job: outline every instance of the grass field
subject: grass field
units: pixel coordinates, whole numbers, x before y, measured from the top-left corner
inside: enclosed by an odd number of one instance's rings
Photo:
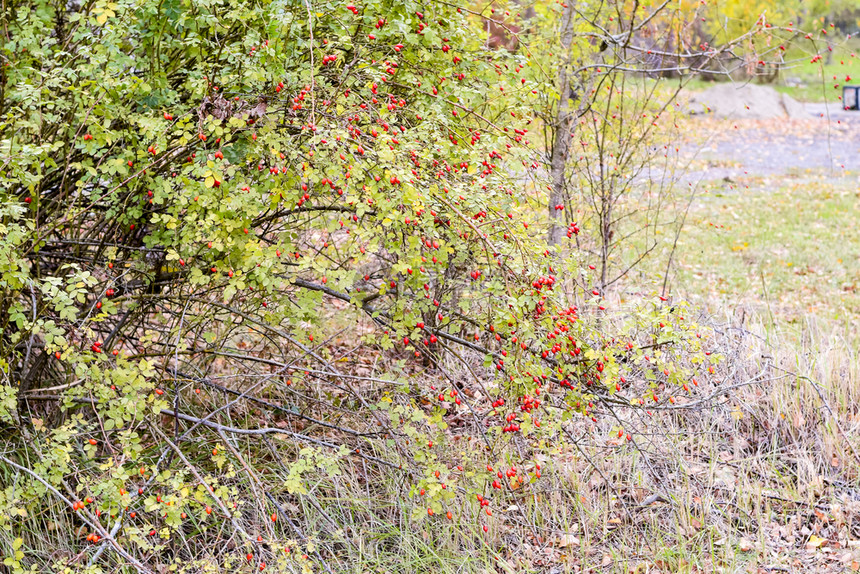
[[[821,176],[784,180],[773,187],[752,186],[742,191],[720,192],[719,188],[703,194],[693,207],[689,223],[679,242],[675,280],[677,287],[713,309],[725,306],[745,305],[787,323],[792,323],[811,313],[828,320],[843,321],[855,319],[860,311],[860,298],[857,291],[860,280],[860,237],[855,226],[860,217],[857,177],[834,180]]]
[[[657,419],[670,430],[652,439],[640,455],[653,467],[669,470],[662,486],[674,495],[671,504],[657,504],[640,514],[641,524],[614,529],[605,515],[591,526],[617,536],[609,546],[617,557],[619,547],[642,551],[656,538],[661,549],[644,562],[627,560],[605,570],[617,572],[854,572],[860,568],[860,457],[855,429],[860,425],[860,293],[860,236],[855,229],[860,217],[860,181],[856,172],[790,171],[776,175],[747,174],[733,181],[705,180],[690,209],[676,248],[668,282],[673,299],[686,299],[703,309],[718,335],[719,346],[729,359],[724,379],[727,391],[705,409]],[[648,277],[660,284],[672,242],[670,237],[663,253],[644,262],[638,281]],[[637,482],[636,464],[617,451],[607,455],[610,467],[628,465],[629,480],[619,483],[632,490],[650,485]],[[701,126],[693,123],[685,129],[695,133]],[[679,212],[666,215],[670,221],[683,214]]]

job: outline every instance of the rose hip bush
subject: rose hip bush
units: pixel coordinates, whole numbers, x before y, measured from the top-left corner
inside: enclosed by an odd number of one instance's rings
[[[540,487],[543,468],[570,439],[572,425],[613,417],[616,409],[670,405],[717,358],[704,354],[699,330],[682,306],[649,299],[641,308],[620,308],[583,284],[576,293],[563,291],[553,265],[577,253],[546,248],[544,160],[530,136],[532,101],[554,89],[523,50],[487,50],[479,18],[464,6],[391,0],[310,3],[166,0],[156,3],[98,1],[82,3],[19,2],[5,8],[0,179],[0,440],[0,541],[8,571],[332,571],[346,568],[357,555],[358,528],[383,532],[399,519],[436,533],[455,532],[472,548],[496,548],[498,528],[527,528],[494,515]],[[613,425],[622,446],[636,444],[634,431]]]

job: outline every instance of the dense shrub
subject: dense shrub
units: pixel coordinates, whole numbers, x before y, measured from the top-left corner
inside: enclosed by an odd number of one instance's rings
[[[0,306],[2,481],[0,522],[5,564],[11,571],[128,568],[140,571],[250,569],[348,569],[357,528],[380,533],[379,544],[398,548],[384,533],[426,520],[439,535],[454,527],[479,549],[498,509],[517,513],[516,503],[541,479],[541,465],[569,440],[569,421],[615,416],[614,409],[647,404],[668,408],[712,362],[683,306],[652,298],[641,308],[618,309],[582,283],[580,310],[556,286],[557,251],[547,249],[544,165],[530,142],[531,102],[552,89],[553,77],[542,77],[519,52],[491,51],[483,46],[479,21],[449,4],[382,0],[352,4],[170,0],[146,4],[124,0],[65,5],[40,1],[13,3],[6,11],[2,76]],[[635,443],[619,422],[611,432]]]

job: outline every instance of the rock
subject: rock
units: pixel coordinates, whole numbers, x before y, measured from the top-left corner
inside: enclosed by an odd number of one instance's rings
[[[719,118],[744,119],[806,118],[810,117],[803,104],[784,94],[778,92],[772,87],[748,84],[723,83],[694,94],[689,99],[686,106],[688,113],[696,115],[701,114],[710,114]]]
[[[781,102],[786,111],[787,117],[792,118],[806,118],[810,116],[803,103],[797,101],[786,94],[780,93]]]

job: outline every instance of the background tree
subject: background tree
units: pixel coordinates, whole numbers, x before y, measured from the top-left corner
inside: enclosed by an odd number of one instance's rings
[[[764,25],[753,22],[744,30],[716,41],[714,36],[704,34],[702,24],[711,7],[698,3],[647,3],[620,1],[595,4],[574,3],[547,6],[534,15],[538,24],[524,27],[523,40],[532,52],[549,51],[554,55],[539,61],[557,61],[558,78],[550,77],[543,68],[533,67],[528,71],[538,81],[544,81],[544,97],[538,110],[546,144],[545,168],[551,180],[547,203],[551,221],[550,244],[565,250],[564,235],[575,241],[574,256],[563,258],[574,266],[565,269],[565,277],[576,280],[577,288],[573,292],[587,295],[595,288],[601,295],[658,247],[657,224],[671,227],[681,222],[664,219],[668,207],[690,200],[687,192],[676,197],[674,191],[680,169],[677,154],[679,93],[690,80],[704,75],[728,77],[735,71],[747,67],[746,46],[760,35]],[[662,77],[674,78],[671,83],[657,81]]]

